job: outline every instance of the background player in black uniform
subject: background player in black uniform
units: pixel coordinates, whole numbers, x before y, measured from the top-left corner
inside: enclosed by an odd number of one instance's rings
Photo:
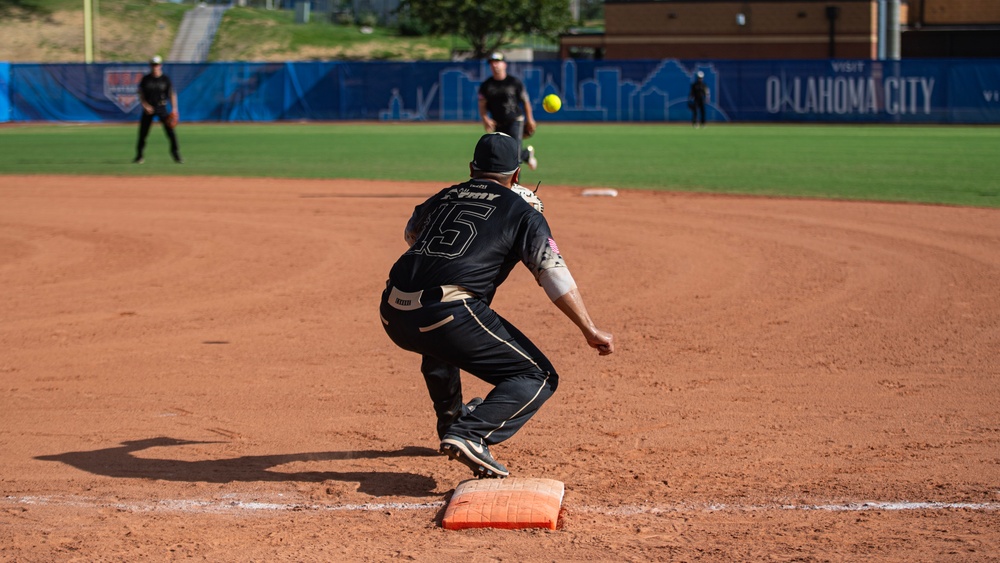
[[[154,117],[158,117],[170,142],[170,149],[173,159],[178,163],[184,163],[180,154],[174,126],[169,122],[168,117],[172,115],[176,123],[179,111],[176,93],[169,78],[162,71],[162,58],[155,55],[150,62],[151,71],[142,78],[138,87],[139,96],[143,111],[141,116],[138,141],[134,163],[140,164],[144,162],[144,150],[148,133]],[[167,105],[169,99],[171,109],[168,113]]]
[[[701,71],[697,71],[696,80],[692,83],[689,94],[689,106],[692,112],[692,126],[696,127],[700,124],[703,128],[706,122],[705,105],[709,93],[708,88],[704,81],[704,73]],[[700,122],[698,119],[700,114]]]
[[[410,247],[391,268],[379,310],[385,331],[399,347],[422,355],[421,369],[437,416],[437,429],[443,452],[469,466],[478,477],[507,477],[508,470],[493,458],[488,447],[511,438],[556,390],[559,376],[545,355],[519,330],[489,307],[495,292],[519,261],[528,268],[556,306],[580,328],[588,344],[604,356],[613,352],[612,335],[596,327],[556,244],[544,216],[511,189],[519,177],[519,143],[507,134],[495,133],[482,136],[470,164],[471,180],[444,189],[416,207],[406,227],[404,236]],[[463,370],[495,386],[484,400],[475,399],[463,405],[459,370]]]
[[[536,126],[530,100],[521,81],[517,78],[507,74],[507,65],[501,53],[493,53],[489,59],[492,73],[492,77],[484,81],[480,86],[478,93],[479,114],[487,132],[503,132],[517,140],[519,148],[525,136],[529,137],[534,133]],[[520,150],[519,162],[526,162],[533,171],[538,167],[533,147],[529,146]]]

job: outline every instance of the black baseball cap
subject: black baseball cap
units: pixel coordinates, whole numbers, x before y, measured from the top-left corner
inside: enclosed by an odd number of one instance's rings
[[[483,135],[476,146],[472,163],[474,168],[481,171],[507,174],[512,173],[520,167],[520,149],[518,141],[512,137],[502,132],[496,132]]]

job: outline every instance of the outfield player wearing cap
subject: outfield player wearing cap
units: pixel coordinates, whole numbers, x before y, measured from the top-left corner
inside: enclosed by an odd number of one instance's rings
[[[519,148],[525,136],[530,137],[536,129],[531,103],[523,84],[519,79],[507,73],[507,64],[502,53],[493,53],[489,59],[492,75],[481,84],[478,93],[478,106],[481,119],[487,132],[503,132],[517,140]],[[519,162],[526,162],[533,171],[538,167],[533,146],[530,145],[520,150]]]
[[[140,121],[138,141],[134,163],[141,165],[144,161],[144,150],[148,134],[154,117],[158,117],[170,142],[170,152],[175,162],[183,164],[174,127],[179,114],[179,108],[176,93],[169,78],[162,72],[162,58],[155,55],[150,61],[150,73],[144,75],[139,84],[138,89],[139,98],[143,109]],[[170,104],[170,112],[167,105],[168,100]]]
[[[470,168],[471,180],[444,189],[416,207],[403,233],[410,248],[392,266],[379,309],[384,329],[397,346],[422,355],[421,369],[435,411],[441,452],[468,465],[478,477],[506,477],[510,472],[492,457],[489,447],[511,438],[538,410],[557,388],[558,376],[550,361],[525,335],[490,307],[495,292],[519,261],[527,267],[555,305],[582,331],[588,345],[605,355],[613,353],[612,334],[597,328],[557,247],[545,217],[512,189],[519,177],[520,147],[515,139],[503,133],[484,134],[476,146]],[[485,399],[474,399],[463,405],[460,369],[495,386]]]

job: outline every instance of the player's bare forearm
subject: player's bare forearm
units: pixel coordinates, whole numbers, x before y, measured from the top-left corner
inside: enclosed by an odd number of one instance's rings
[[[614,352],[613,335],[598,328],[591,318],[580,294],[578,289],[575,287],[554,301],[555,305],[579,328],[586,338],[588,345],[598,350],[600,355],[608,355]]]

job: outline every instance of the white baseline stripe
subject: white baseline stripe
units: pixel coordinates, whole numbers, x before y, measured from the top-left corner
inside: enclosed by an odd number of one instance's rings
[[[592,512],[611,515],[624,515],[672,513],[712,512],[794,511],[860,512],[865,511],[919,511],[962,510],[985,511],[1000,510],[1000,503],[991,502],[979,503],[951,502],[916,502],[904,501],[892,502],[870,501],[838,504],[797,505],[787,504],[755,505],[733,505],[718,503],[694,504],[681,504],[669,506],[577,507],[580,512]]]
[[[319,511],[367,511],[440,509],[445,503],[441,501],[426,503],[375,503],[330,505],[295,503],[280,503],[210,500],[198,500],[170,499],[155,501],[117,502],[81,497],[35,496],[14,497],[9,495],[3,499],[3,503],[14,504],[112,508],[139,512],[175,512],[216,513],[250,511],[302,511],[306,510]]]
[[[304,503],[281,503],[216,500],[198,500],[170,499],[155,501],[116,502],[84,497],[40,496],[7,496],[0,499],[0,504],[110,508],[140,512],[224,513],[262,511],[361,511],[412,510],[438,510],[446,504],[442,501],[423,503],[308,504]],[[781,511],[817,511],[840,512],[883,511],[943,511],[947,510],[990,511],[1000,510],[1000,502],[971,503],[967,502],[922,502],[900,501],[896,502],[871,501],[836,504],[804,504],[736,505],[707,503],[703,504],[682,504],[663,506],[607,506],[567,505],[569,511],[620,516],[669,513]]]

